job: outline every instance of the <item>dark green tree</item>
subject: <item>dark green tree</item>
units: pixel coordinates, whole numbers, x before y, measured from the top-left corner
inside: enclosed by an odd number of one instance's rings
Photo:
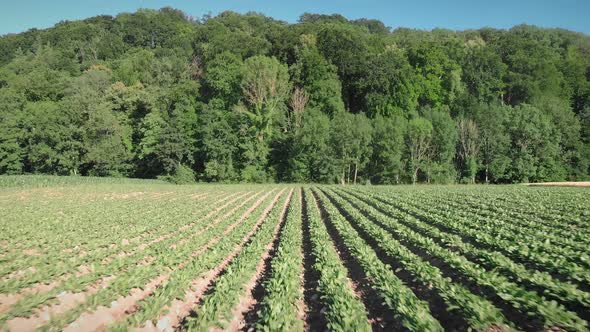
[[[405,172],[405,148],[404,139],[408,125],[406,118],[399,116],[393,116],[385,117],[378,114],[373,120],[373,135],[372,144],[373,152],[369,166],[369,172],[371,175],[371,182],[381,184],[399,184],[403,179]]]
[[[367,114],[372,115],[378,114],[385,115],[392,115],[415,111],[418,105],[418,98],[420,90],[419,82],[414,69],[409,63],[404,51],[396,48],[390,48],[384,52],[370,59],[362,79],[359,84],[359,88],[365,91],[365,104],[364,109]]]

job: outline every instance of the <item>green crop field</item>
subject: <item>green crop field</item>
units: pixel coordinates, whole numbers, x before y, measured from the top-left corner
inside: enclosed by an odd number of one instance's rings
[[[388,331],[540,331],[544,330],[589,331],[590,314],[590,188],[506,186],[370,186],[277,185],[172,185],[153,180],[33,177],[0,177],[0,330],[23,331],[96,331],[113,330],[172,331],[176,330],[351,331],[383,330]]]

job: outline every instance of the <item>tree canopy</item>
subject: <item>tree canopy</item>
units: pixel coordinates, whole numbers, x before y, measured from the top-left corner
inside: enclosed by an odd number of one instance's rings
[[[349,20],[340,15],[303,14],[294,25],[256,13],[239,14],[230,11],[194,19],[179,10],[164,8],[60,23],[51,28],[0,36],[0,175],[33,173],[156,178],[225,182],[418,183],[482,182],[503,183],[557,180],[581,180],[590,178],[590,37],[577,32],[520,25],[507,30],[486,28],[469,31],[392,29],[373,19]]]

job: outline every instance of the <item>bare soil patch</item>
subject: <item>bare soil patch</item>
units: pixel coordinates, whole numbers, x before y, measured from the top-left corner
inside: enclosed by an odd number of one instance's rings
[[[266,218],[272,208],[276,203],[282,192],[282,191],[275,195],[274,199],[265,210],[251,231],[243,238],[241,243],[235,247],[231,254],[229,255],[213,269],[193,280],[190,287],[187,291],[183,300],[174,300],[169,307],[168,313],[160,317],[155,327],[151,321],[146,322],[144,326],[137,330],[142,332],[155,331],[175,331],[191,313],[191,312],[200,302],[208,290],[211,290],[215,280],[223,273],[225,269],[231,262]],[[226,235],[251,214],[264,200],[270,193],[269,192],[254,203],[253,208],[248,209],[237,221],[226,229],[223,234]],[[208,248],[221,239],[221,237],[216,237],[209,242],[204,248]],[[200,250],[196,252],[202,253],[205,250]]]
[[[74,308],[81,303],[85,302],[87,297],[98,292],[101,289],[107,286],[114,277],[107,277],[95,283],[83,292],[75,293],[64,292],[57,296],[59,303],[47,306],[44,307],[36,311],[35,315],[26,318],[22,317],[18,317],[7,321],[6,325],[10,331],[35,331],[35,330],[49,321],[53,315],[58,315],[66,312]]]

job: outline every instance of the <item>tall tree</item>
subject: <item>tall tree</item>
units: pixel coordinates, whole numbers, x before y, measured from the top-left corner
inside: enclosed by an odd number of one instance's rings
[[[269,144],[275,129],[273,126],[281,116],[285,117],[286,104],[291,88],[287,67],[274,58],[262,56],[256,56],[246,60],[244,64],[244,74],[242,82],[242,102],[235,107],[236,111],[245,116],[246,121],[242,130],[252,140],[240,143],[243,151],[242,158],[245,165],[243,175],[244,179],[259,181],[265,172],[269,150]]]
[[[411,172],[412,182],[413,184],[417,183],[419,175],[419,171],[424,170],[426,163],[430,160],[432,145],[433,128],[431,122],[425,118],[419,117],[409,120],[408,129],[406,135],[406,143],[408,147],[409,161],[409,165]]]
[[[559,133],[551,122],[551,118],[534,106],[526,104],[522,104],[512,110],[507,127],[511,140],[511,144],[510,155],[513,156],[511,166],[509,170],[511,179],[516,182],[556,181],[565,177],[565,169],[559,155],[559,142],[560,138]]]
[[[409,63],[406,55],[403,50],[395,48],[389,48],[384,52],[370,59],[367,68],[359,84],[359,88],[365,91],[365,105],[364,109],[366,113],[372,115],[376,114],[387,115],[399,114],[405,112],[415,111],[418,105],[418,98],[420,89],[419,82],[414,69]]]
[[[309,95],[309,106],[317,108],[329,115],[335,114],[344,110],[344,104],[342,98],[342,85],[337,73],[337,68],[326,60],[317,48],[317,42],[314,35],[305,34],[300,37],[299,45],[295,47],[295,56],[296,62],[291,66],[290,71],[295,84],[303,88]]]
[[[131,161],[133,157],[132,150],[132,128],[119,119],[112,111],[107,103],[98,106],[88,115],[88,119],[84,127],[84,144],[86,148],[86,152],[82,161],[81,169],[88,175],[101,176],[125,176],[130,174],[131,168]]]
[[[338,70],[338,74],[342,81],[343,97],[347,109],[355,112],[361,109],[359,94],[356,88],[357,79],[362,75],[368,53],[367,39],[362,29],[350,25],[338,23],[323,24],[318,32],[318,47],[327,60],[336,66]]]
[[[478,158],[480,147],[480,135],[478,125],[471,119],[461,118],[457,120],[458,143],[458,155],[460,164],[462,168],[463,176],[467,177],[471,183],[475,183],[478,165]]]
[[[202,163],[202,170],[203,178],[208,181],[219,182],[233,181],[238,180],[237,171],[237,149],[239,141],[238,134],[233,128],[235,115],[231,112],[227,112],[224,108],[224,102],[218,99],[214,99],[204,106],[199,115],[198,143],[199,149],[199,159]]]
[[[396,116],[385,117],[378,114],[373,120],[373,138],[372,142],[373,152],[369,167],[372,182],[384,184],[400,184],[404,174],[405,162],[404,157],[405,149],[404,138],[407,128],[407,121],[404,117]]]
[[[358,114],[344,113],[336,116],[332,121],[330,142],[334,153],[336,162],[340,169],[341,174],[340,183],[349,183],[352,176],[352,182],[357,183],[358,171],[362,171],[367,164],[371,153],[371,144],[372,128],[369,119],[363,114]]]
[[[454,121],[451,117],[447,109],[443,108],[436,109],[426,108],[422,110],[423,116],[431,122],[433,130],[432,131],[431,158],[426,169],[427,182],[446,183],[454,182],[456,178],[456,170],[453,163],[455,157],[457,140],[457,129]]]
[[[497,182],[504,182],[507,178],[507,169],[510,162],[508,151],[510,144],[510,138],[506,128],[510,107],[505,107],[497,105],[479,104],[474,111],[475,121],[479,130],[480,152],[480,160],[484,182],[489,183],[490,181]]]
[[[478,102],[495,102],[503,98],[505,85],[503,81],[507,68],[498,54],[493,51],[489,46],[481,45],[474,45],[468,49],[462,65],[462,79],[465,83],[467,91]]]
[[[24,116],[23,110],[25,101],[24,95],[12,89],[4,88],[0,90],[0,174],[22,174],[24,166],[24,159],[26,155],[24,144],[24,134],[23,130]]]
[[[297,182],[333,182],[335,172],[333,158],[331,150],[330,141],[331,126],[329,117],[318,109],[310,108],[303,113],[301,126],[295,130],[294,136],[288,162],[289,164],[289,180]]]

